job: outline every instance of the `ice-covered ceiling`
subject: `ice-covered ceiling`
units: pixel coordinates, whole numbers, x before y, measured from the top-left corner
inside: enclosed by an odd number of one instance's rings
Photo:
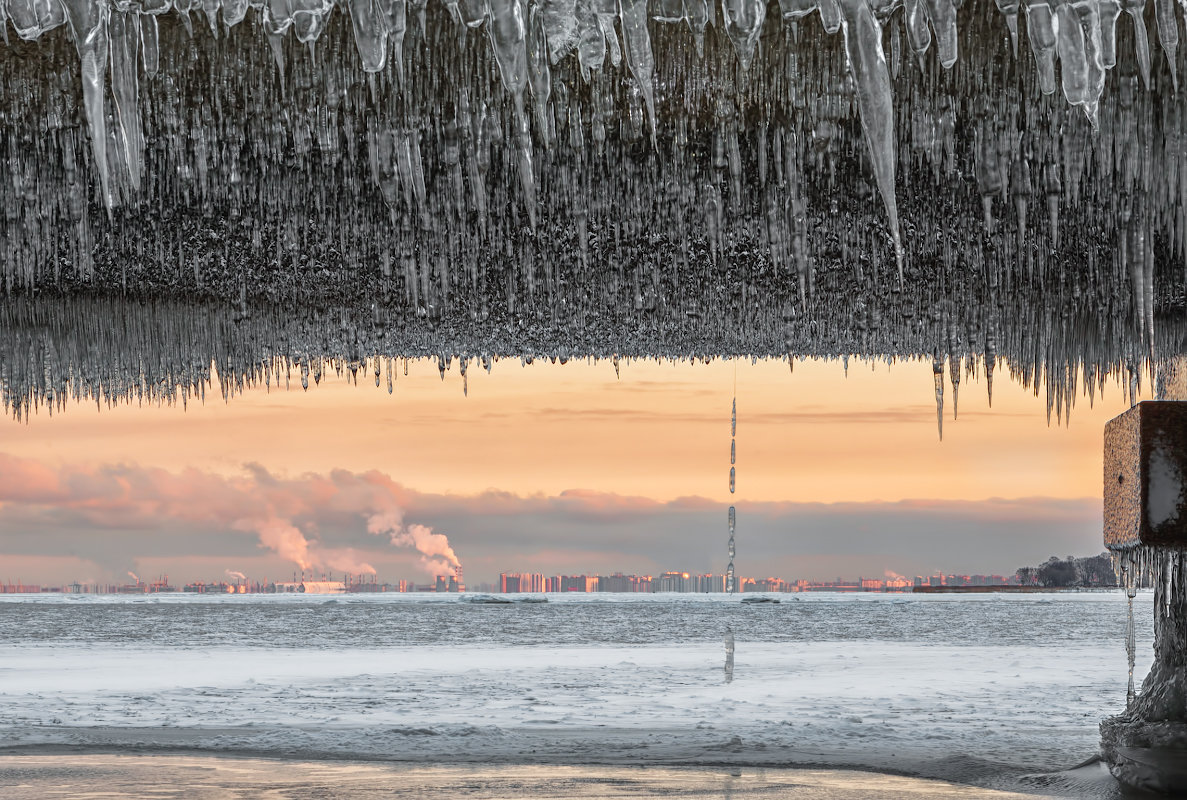
[[[1001,363],[1026,382],[1045,380],[1055,409],[1111,374],[1135,386],[1146,361],[1184,352],[1184,281],[1187,247],[1187,105],[1177,96],[1179,11],[1173,0],[1045,2],[810,0],[530,0],[277,0],[109,2],[105,0],[0,0],[8,47],[0,46],[0,274],[0,382],[9,408],[26,409],[67,396],[171,395],[208,379],[212,360],[231,383],[275,374],[274,357],[305,371],[324,357],[363,366],[370,357],[433,355],[467,364],[498,356],[926,356],[951,376]]]

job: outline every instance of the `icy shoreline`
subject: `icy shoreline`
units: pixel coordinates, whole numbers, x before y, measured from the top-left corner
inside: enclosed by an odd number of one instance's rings
[[[220,758],[261,758],[285,761],[361,762],[391,765],[505,767],[516,766],[646,768],[793,769],[847,770],[949,782],[1005,791],[1015,790],[1032,775],[1061,773],[1086,763],[1060,763],[1041,768],[1005,763],[972,755],[938,756],[923,743],[916,747],[841,751],[763,741],[766,732],[745,730],[738,734],[708,730],[586,728],[542,731],[455,729],[451,730],[369,731],[365,734],[377,749],[361,750],[350,730],[309,728],[278,730],[233,728],[215,729],[146,728],[32,728],[16,733],[8,730],[0,741],[0,768],[7,757],[46,757],[90,755],[196,755]],[[7,744],[14,739],[26,742]]]
[[[12,800],[39,800],[49,792],[78,794],[99,791],[107,798],[139,798],[151,791],[153,796],[174,797],[305,797],[366,799],[391,796],[394,789],[404,796],[430,796],[444,800],[456,798],[526,796],[541,800],[622,797],[745,797],[749,800],[863,800],[922,797],[932,800],[972,800],[976,798],[1076,797],[1109,800],[1122,797],[1100,766],[1087,766],[1055,776],[1037,776],[1008,791],[979,788],[948,782],[851,770],[720,767],[650,767],[440,764],[427,766],[350,761],[309,761],[181,755],[72,755],[68,757],[49,755],[0,757],[0,783],[12,784]]]
[[[813,596],[760,609],[703,597],[587,598],[496,607],[402,598],[303,600],[284,598],[144,598],[78,602],[60,598],[0,604],[0,759],[20,754],[170,753],[427,764],[779,767],[808,766],[904,773],[1015,791],[1027,774],[1050,775],[1083,762],[1098,753],[1098,722],[1124,706],[1123,596],[1094,593],[1032,596]],[[733,681],[726,682],[723,632],[729,625],[736,635]],[[1153,655],[1142,645],[1139,675]]]
[[[734,683],[723,683],[720,647],[699,643],[665,647],[452,648],[430,647],[362,651],[172,650],[153,648],[33,650],[7,657],[0,720],[0,752],[196,752],[306,759],[341,759],[423,763],[582,764],[625,766],[820,766],[863,769],[990,785],[1000,777],[1067,769],[1097,753],[1097,721],[1111,710],[1122,656],[1088,647],[956,647],[860,642],[740,643]]]

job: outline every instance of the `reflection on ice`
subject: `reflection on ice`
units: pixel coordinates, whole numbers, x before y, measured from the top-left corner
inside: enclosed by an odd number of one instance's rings
[[[735,656],[735,638],[733,628],[727,628],[724,638],[725,652],[725,657],[724,674],[726,683],[731,683],[734,678]]]

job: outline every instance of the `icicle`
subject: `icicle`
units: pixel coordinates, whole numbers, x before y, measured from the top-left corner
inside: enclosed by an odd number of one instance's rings
[[[141,43],[141,51],[144,70],[147,77],[152,77],[156,75],[159,67],[159,45],[158,24],[156,15],[143,14],[140,19]]]
[[[39,38],[42,34],[63,24],[67,18],[62,3],[57,0],[8,0],[8,15],[19,37],[25,40],[33,40]]]
[[[407,26],[406,11],[406,0],[377,0],[379,8],[385,17],[385,25],[389,36],[390,52],[389,59],[394,64],[397,81],[402,85],[404,81],[402,49]]]
[[[842,14],[841,9],[837,0],[819,0],[818,6],[823,26],[826,32],[831,35],[836,33],[841,28],[842,22]]]
[[[695,47],[698,58],[704,57],[704,31],[710,19],[710,8],[708,0],[684,0],[684,16],[689,28],[693,35]]]
[[[1133,601],[1136,595],[1137,587],[1137,579],[1134,574],[1134,563],[1131,554],[1123,556],[1122,567],[1123,579],[1127,602],[1127,617],[1125,639],[1128,669],[1128,677],[1126,707],[1127,711],[1132,709],[1136,695],[1135,691],[1134,672],[1136,657],[1136,631],[1133,608]]]
[[[1005,16],[1010,35],[1013,55],[1016,60],[1018,57],[1018,26],[1019,0],[995,0],[997,6],[1000,12]],[[1117,2],[1117,0],[1104,0],[1107,2]]]
[[[1148,92],[1150,84],[1151,61],[1149,48],[1148,35],[1145,23],[1144,11],[1147,0],[1122,0],[1124,9],[1130,16],[1134,25],[1135,48],[1140,73],[1142,77],[1144,87]]]
[[[108,28],[109,6],[102,0],[62,0],[74,41],[82,63],[82,79],[84,107],[88,123],[95,163],[99,175],[104,203],[110,218],[114,200],[107,158],[106,114],[104,108],[105,79],[108,57]]]
[[[657,147],[657,121],[655,115],[655,106],[653,80],[654,64],[650,38],[647,28],[647,0],[620,0],[621,21],[628,65],[644,97],[648,115],[648,123],[653,149]]]
[[[1178,30],[1175,12],[1175,0],[1155,0],[1155,14],[1160,43],[1167,58],[1169,69],[1172,78],[1173,88],[1177,94],[1177,60]]]
[[[1102,58],[1102,66],[1106,69],[1112,69],[1116,64],[1116,25],[1121,12],[1121,5],[1120,0],[1099,0],[1099,6]]]
[[[953,0],[924,0],[925,7],[935,34],[938,57],[944,69],[950,69],[956,62],[958,55],[958,34],[956,20],[956,7]],[[841,0],[844,9],[844,2],[853,0]]]
[[[954,421],[958,416],[958,393],[960,382],[960,378],[961,356],[949,355],[950,381],[952,385],[953,395],[953,409]]]
[[[881,27],[865,0],[841,0],[841,8],[848,61],[856,83],[862,126],[874,168],[877,182],[887,212],[890,231],[894,245],[899,282],[903,283],[903,253],[895,194],[895,146],[893,110],[890,81],[882,45]],[[948,0],[935,0],[945,5]]]
[[[758,43],[766,13],[766,0],[721,0],[721,6],[727,34],[732,42],[743,72],[748,71]]]
[[[535,191],[531,141],[523,96],[528,77],[526,31],[522,0],[490,0],[491,18],[488,30],[504,88],[512,97],[514,104],[517,151],[520,180],[530,225],[534,230],[536,214]]]
[[[931,35],[924,0],[904,0],[904,24],[906,28],[909,44],[919,60],[920,68],[924,68],[924,59],[931,42]]]
[[[1054,60],[1056,47],[1056,40],[1054,14],[1047,0],[1026,0],[1027,30],[1038,73],[1041,92],[1046,95],[1053,94],[1056,89]]]
[[[943,361],[938,357],[933,360],[933,378],[936,404],[937,426],[939,438],[942,442],[943,402]]]
[[[143,158],[143,137],[140,118],[138,75],[140,34],[140,15],[136,12],[117,12],[112,13],[109,22],[111,65],[111,85],[115,108],[118,138],[122,143],[131,190],[134,194],[139,193]]]
[[[529,72],[529,86],[532,92],[538,131],[546,149],[551,146],[551,129],[549,124],[551,85],[551,75],[548,62],[548,44],[544,24],[544,13],[539,7],[532,5],[529,14],[529,23],[527,31],[527,48]]]
[[[386,65],[388,36],[387,19],[381,8],[375,0],[348,0],[346,5],[351,17],[352,29],[357,50],[365,72],[372,73],[381,71]]]
[[[608,44],[611,63],[616,68],[621,65],[622,55],[617,36],[615,20],[618,16],[618,5],[617,0],[593,0],[596,16],[606,42]]]

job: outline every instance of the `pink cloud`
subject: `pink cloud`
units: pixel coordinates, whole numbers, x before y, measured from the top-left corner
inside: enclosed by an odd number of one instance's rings
[[[132,465],[66,466],[55,469],[34,461],[0,454],[0,505],[16,508],[50,508],[74,512],[92,525],[108,529],[141,529],[181,523],[254,533],[262,546],[306,570],[318,566],[358,573],[374,573],[375,569],[349,548],[332,548],[310,538],[318,516],[327,511],[359,518],[370,526],[373,520],[382,520],[381,528],[393,545],[415,549],[422,555],[422,564],[432,574],[448,574],[459,562],[446,537],[422,525],[404,526],[400,496],[407,492],[379,472],[357,474],[338,469],[326,475],[311,474],[293,478],[276,476],[257,465],[247,465],[243,475],[228,477],[192,469],[177,473]]]

